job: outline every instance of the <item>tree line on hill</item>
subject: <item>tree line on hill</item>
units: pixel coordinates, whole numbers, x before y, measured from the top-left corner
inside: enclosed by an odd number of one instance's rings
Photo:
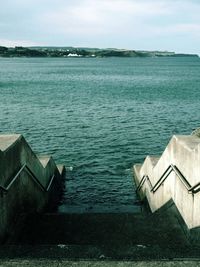
[[[17,46],[13,48],[9,48],[4,46],[0,46],[0,57],[174,57],[187,56],[198,57],[198,55],[190,54],[177,54],[173,52],[161,51],[140,51],[120,49],[108,49],[86,48],[80,48],[68,47],[64,48],[58,47],[25,47]]]

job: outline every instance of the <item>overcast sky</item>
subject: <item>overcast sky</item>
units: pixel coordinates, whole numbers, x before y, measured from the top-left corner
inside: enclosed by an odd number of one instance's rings
[[[98,47],[102,48],[111,47],[141,50],[168,50],[177,52],[196,53],[200,54],[200,0],[5,0],[0,0],[0,45],[13,46],[17,45],[28,46],[36,45],[61,46],[75,46]]]

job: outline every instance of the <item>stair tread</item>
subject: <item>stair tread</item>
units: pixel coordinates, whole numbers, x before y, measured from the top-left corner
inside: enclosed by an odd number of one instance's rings
[[[0,134],[0,151],[5,151],[17,141],[21,136],[20,134]]]
[[[153,166],[155,166],[159,160],[160,158],[160,156],[149,156],[150,159]]]
[[[142,164],[135,164],[134,166],[135,170],[139,173],[142,167]]]
[[[57,167],[59,172],[61,176],[64,174],[65,170],[65,166],[61,164],[58,164]]]
[[[73,259],[75,262],[75,266],[83,266],[100,266],[96,260],[100,260],[104,267],[107,259],[107,266],[112,266],[112,260],[120,260],[124,261],[119,265],[123,267],[127,260],[132,260],[128,266],[135,266],[136,262],[145,260],[162,260],[162,267],[168,258],[170,261],[166,266],[172,265],[172,259],[176,260],[174,267],[179,263],[182,257],[183,261],[194,259],[194,265],[189,266],[196,266],[197,260],[199,257],[199,247],[190,247],[170,248],[169,246],[159,247],[158,245],[144,246],[140,244],[131,245],[127,247],[117,246],[108,248],[105,246],[83,245],[67,245],[60,243],[53,245],[23,245],[1,246],[0,254],[1,262],[2,264],[3,259],[9,259],[9,266],[13,265],[12,263],[19,261],[19,265],[16,266],[27,266],[27,258],[29,264],[32,260],[36,260],[35,264],[38,264],[38,259],[43,260],[43,265],[39,264],[39,266],[54,266],[55,260],[58,260],[56,266],[60,266],[62,259],[62,263],[66,260],[70,261],[65,266],[71,266]],[[139,266],[146,266],[144,263],[144,265],[139,262]],[[91,260],[89,265],[87,260]],[[158,261],[154,266],[158,266]],[[145,264],[153,265],[149,262]],[[23,259],[25,259],[24,265],[23,264]],[[83,265],[85,261],[87,265]],[[184,263],[188,266],[188,264]]]
[[[80,245],[88,245],[123,246],[129,246],[139,244],[146,245],[154,245],[159,244],[162,246],[173,244],[179,246],[186,243],[185,236],[182,232],[182,228],[177,226],[172,220],[166,219],[166,215],[162,216],[147,216],[143,214],[44,214],[37,217],[31,217],[27,220],[24,228],[17,241],[21,244],[57,244]],[[175,231],[177,235],[173,235]]]
[[[51,158],[51,156],[49,155],[37,155],[37,157],[43,166],[43,167],[47,167],[46,166]]]

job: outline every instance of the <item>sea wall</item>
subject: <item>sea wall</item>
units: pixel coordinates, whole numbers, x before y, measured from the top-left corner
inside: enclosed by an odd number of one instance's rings
[[[1,214],[0,219],[0,242],[3,242],[10,234],[13,230],[17,221],[21,215],[34,212],[41,212],[48,208],[53,207],[59,199],[62,189],[62,179],[64,172],[64,166],[57,166],[51,156],[36,156],[22,135],[0,135],[0,210]]]
[[[174,135],[160,158],[158,157],[147,156],[143,164],[137,164],[133,166],[135,181],[138,186],[137,190],[141,198],[146,198],[149,204],[151,211],[154,212],[158,210],[172,199],[189,230],[200,226],[200,171],[200,138],[193,136]]]

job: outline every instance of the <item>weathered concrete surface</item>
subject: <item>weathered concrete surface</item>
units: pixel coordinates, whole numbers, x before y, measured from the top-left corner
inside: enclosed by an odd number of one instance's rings
[[[0,242],[7,238],[15,229],[16,222],[22,213],[27,213],[44,210],[51,203],[58,199],[58,195],[61,191],[61,175],[55,163],[51,157],[39,159],[34,153],[22,135],[0,135],[0,185],[6,188],[10,187],[7,192],[3,192],[0,188],[0,210],[1,214],[0,219]],[[15,180],[13,179],[19,171],[25,164],[37,178],[45,189],[48,185],[52,176],[55,175],[55,178],[48,193],[43,191],[39,185],[31,177],[30,173],[23,170]]]
[[[0,135],[0,150],[2,151],[6,151],[6,149],[10,148],[12,144],[13,145],[14,145],[16,141],[20,138],[21,135],[19,134],[15,134],[11,135]]]
[[[129,214],[44,214],[40,216],[29,217],[25,222],[24,227],[19,235],[8,244],[0,249],[0,258],[19,259],[39,259],[41,258],[67,260],[134,260],[132,261],[150,260],[194,259],[199,257],[200,246],[191,244],[188,240],[177,216],[177,212],[172,212],[175,206],[171,203],[157,213]]]
[[[156,160],[150,156],[147,157],[142,165],[134,165],[134,171],[136,184],[138,185],[144,175],[148,175],[152,184],[155,185],[156,183],[170,164],[177,166],[178,168],[192,186],[200,182],[200,138],[193,136],[173,136],[161,157]],[[160,208],[171,199],[173,200],[186,224],[189,230],[190,229],[200,226],[200,193],[194,194],[189,193],[185,186],[174,172],[171,172],[169,176],[155,193],[151,192],[149,185],[146,181],[140,191],[141,197],[146,197],[148,201],[151,211],[154,212]]]
[[[23,230],[15,241],[15,245],[2,246],[0,250],[0,258],[4,264],[13,264],[9,266],[15,266],[14,264],[27,264],[27,266],[31,266],[35,264],[48,266],[199,266],[199,255],[200,247],[192,245],[189,243],[175,213],[171,213],[171,208],[168,207],[157,214],[85,214],[44,214],[40,216],[31,217],[27,220]]]
[[[181,247],[189,245],[187,239],[176,217],[169,210],[165,210],[163,213],[152,215],[126,213],[126,214],[74,214],[46,214],[31,216],[26,221],[23,229],[15,243],[22,244],[29,244],[33,245],[37,244],[57,244],[80,245],[92,245],[97,246],[102,245],[109,248],[109,253],[115,248],[121,247],[120,248],[134,245],[149,246],[158,245],[162,247],[168,246],[181,248]],[[176,231],[176,236],[174,235],[174,231]],[[156,223],[158,227],[154,227]],[[169,229],[169,223],[171,227]]]
[[[137,262],[131,261],[79,261],[57,260],[52,261],[52,260],[7,260],[1,261],[0,259],[0,266],[4,267],[21,266],[26,266],[33,267],[37,266],[56,267],[74,267],[78,266],[85,267],[92,267],[90,266],[99,267],[144,267],[148,266],[149,267],[173,267],[171,266],[177,267],[181,266],[190,267],[200,266],[200,262],[196,260],[189,261],[187,260],[181,261],[175,260],[177,261],[139,261],[141,262],[135,261]]]

